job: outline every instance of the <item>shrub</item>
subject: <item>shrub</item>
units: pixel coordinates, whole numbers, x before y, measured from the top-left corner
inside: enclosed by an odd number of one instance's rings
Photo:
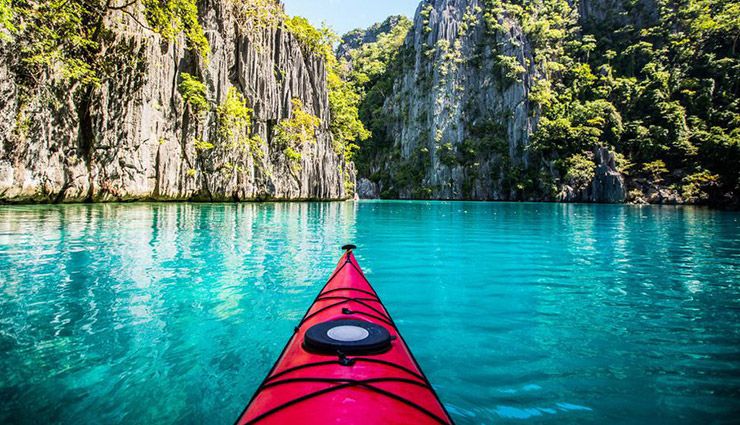
[[[302,154],[294,149],[293,147],[287,146],[283,151],[289,163],[291,169],[294,173],[298,173],[301,169]]]
[[[565,161],[565,168],[566,170],[565,179],[574,189],[579,190],[585,189],[590,184],[594,177],[596,166],[593,160],[593,152],[582,152],[584,153],[575,154],[569,157]]]
[[[209,110],[209,104],[206,98],[206,88],[204,84],[195,77],[190,74],[182,72],[181,75],[181,81],[178,86],[180,92],[187,104],[191,105],[196,112],[204,112]]]
[[[237,88],[232,86],[228,90],[226,98],[216,109],[217,121],[217,133],[221,141],[229,143],[234,147],[240,145],[245,139],[245,135],[251,131],[251,117],[252,109],[247,107],[245,98]]]
[[[662,180],[662,176],[670,171],[666,168],[666,164],[661,160],[657,160],[643,164],[642,169],[643,173],[656,182],[660,182]]]
[[[518,82],[521,82],[521,76],[526,72],[526,68],[520,63],[518,58],[513,56],[499,55],[497,57],[497,64],[502,73],[505,82],[510,84]]]
[[[210,150],[214,148],[213,144],[209,142],[199,138],[195,138],[197,139],[194,139],[194,146],[196,150],[201,151],[206,151]]]
[[[0,0],[0,42],[4,41],[8,41],[12,40],[11,34],[17,30],[13,24],[13,11],[9,0]]]
[[[454,148],[451,143],[445,143],[437,147],[437,155],[441,163],[450,168],[454,167],[458,165],[456,154]]]
[[[144,14],[150,26],[167,40],[170,41],[174,40],[177,35],[184,32],[189,48],[199,54],[201,57],[206,58],[210,52],[210,47],[202,27],[198,21],[198,9],[196,4],[196,0],[142,0],[144,7]]]
[[[329,60],[333,58],[332,44],[335,40],[334,34],[326,28],[317,29],[311,25],[307,19],[299,16],[285,19],[284,24],[286,30],[292,34],[306,47],[312,52],[319,54]]]
[[[714,189],[719,186],[719,176],[713,174],[705,170],[689,175],[683,179],[682,192],[682,196],[686,202],[695,203],[700,203],[708,201],[710,198],[710,192]]]
[[[248,27],[252,31],[261,30],[267,28],[274,28],[281,24],[286,17],[285,13],[281,4],[275,0],[239,0],[231,2],[235,8],[235,14],[241,27]]]
[[[317,117],[305,111],[302,100],[295,98],[291,101],[293,108],[291,118],[281,120],[276,127],[276,140],[284,146],[299,146],[307,142],[316,143],[316,132],[321,124],[321,120]]]
[[[615,161],[616,169],[621,174],[629,175],[634,165],[626,156],[618,152],[614,152]]]

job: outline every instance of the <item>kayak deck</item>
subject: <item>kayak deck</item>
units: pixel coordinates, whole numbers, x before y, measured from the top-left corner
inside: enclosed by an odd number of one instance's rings
[[[332,275],[296,328],[293,335],[275,364],[238,420],[237,424],[390,424],[451,424],[452,421],[398,331],[391,317],[359,267],[352,251],[348,249],[341,259]]]

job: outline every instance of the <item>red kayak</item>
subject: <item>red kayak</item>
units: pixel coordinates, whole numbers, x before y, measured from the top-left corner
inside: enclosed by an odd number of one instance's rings
[[[451,419],[399,333],[393,321],[361,270],[352,252],[353,244],[343,247],[346,251],[329,280],[296,328],[294,334],[271,370],[238,420],[236,424],[302,424],[306,425],[345,424],[353,425],[430,424],[453,424]]]

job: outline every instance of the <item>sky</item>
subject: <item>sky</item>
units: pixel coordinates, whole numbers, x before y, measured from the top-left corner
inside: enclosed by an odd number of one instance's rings
[[[299,15],[305,17],[315,26],[319,26],[324,22],[338,34],[342,35],[356,28],[366,28],[377,22],[381,22],[390,15],[405,15],[412,19],[420,0],[283,0],[286,11],[289,15]]]

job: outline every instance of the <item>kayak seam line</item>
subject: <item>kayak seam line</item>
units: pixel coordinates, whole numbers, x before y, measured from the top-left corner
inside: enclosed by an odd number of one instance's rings
[[[334,299],[352,299],[364,301],[380,303],[379,299],[374,298],[364,297],[357,297],[335,296],[321,296],[317,301],[329,300]]]
[[[392,324],[392,320],[387,314],[387,312],[384,312],[370,305],[369,305],[359,298],[347,297],[343,297],[338,296],[330,298],[334,299],[343,299],[346,301],[353,301],[358,303],[372,310]],[[369,300],[382,304],[379,300]],[[320,297],[318,301],[323,300]],[[355,313],[363,313],[361,312],[352,312]],[[327,299],[329,298],[324,298]]]
[[[323,296],[331,293],[345,290],[348,291],[355,291],[363,293],[374,297],[379,300],[379,298],[377,294],[360,288],[344,287],[340,287],[342,288],[335,288],[327,291],[323,291],[318,295],[316,300],[317,300]]]
[[[304,317],[304,319],[297,325],[296,329],[300,328],[306,322],[316,315],[325,311],[329,309],[346,303],[352,299],[346,299],[323,307],[312,313]],[[390,326],[395,326],[390,318],[382,317],[373,315],[369,313],[361,312],[353,312],[356,314],[360,314],[375,318],[381,321]],[[357,302],[378,312],[379,314],[383,313],[362,302]]]
[[[391,322],[384,319],[380,316],[379,316],[369,313],[361,311],[354,311],[350,314],[354,314],[366,316],[381,321],[389,326],[394,326]]]
[[[359,385],[364,385],[379,382],[399,382],[411,384],[427,389],[428,389],[425,383],[406,378],[396,377],[371,378],[363,380],[360,380],[348,378],[336,378],[306,377],[304,378],[289,378],[269,383],[263,388],[271,388],[276,386],[297,383],[308,382],[331,383],[351,383]]]
[[[360,386],[388,397],[394,399],[420,411],[432,418],[441,424],[448,425],[451,423],[441,418],[424,407],[393,393],[370,385],[374,380],[386,380],[390,378],[376,378],[368,380],[353,381],[327,388],[308,394],[302,396],[284,403],[264,413],[249,421],[245,422],[245,425],[252,425],[279,411],[298,403],[325,394],[354,386]],[[442,406],[442,412],[446,412]],[[424,386],[425,388],[430,389],[429,387]]]
[[[405,372],[416,378],[421,380],[429,386],[423,375],[412,370],[404,366],[380,359],[361,357],[350,357],[351,360],[364,362],[381,364],[392,367]],[[298,370],[305,369],[311,367],[325,366],[330,365],[339,364],[339,361],[326,361],[302,364],[282,371],[268,377],[265,381],[265,386],[270,381],[277,378]],[[258,390],[262,388],[261,385]]]

